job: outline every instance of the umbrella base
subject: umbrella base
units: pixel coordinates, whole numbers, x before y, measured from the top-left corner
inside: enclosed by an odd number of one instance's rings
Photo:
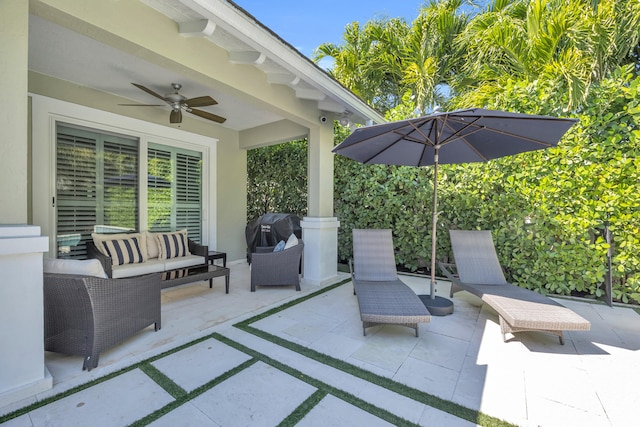
[[[432,299],[430,295],[418,295],[418,296],[432,316],[444,316],[453,313],[454,308],[454,304],[451,300],[441,297],[437,296]]]

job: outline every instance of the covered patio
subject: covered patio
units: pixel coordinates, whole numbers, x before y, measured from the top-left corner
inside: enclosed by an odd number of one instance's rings
[[[275,425],[285,420],[290,425],[415,425],[628,426],[636,421],[628,410],[634,403],[640,374],[635,370],[640,346],[640,316],[632,309],[564,299],[559,301],[592,322],[591,332],[568,332],[564,347],[553,336],[529,331],[503,343],[496,313],[467,292],[456,294],[454,314],[420,325],[420,339],[409,328],[389,326],[371,328],[364,338],[349,276],[343,272],[333,285],[320,286],[303,283],[301,293],[290,287],[264,287],[250,293],[248,264],[240,261],[231,264],[231,291],[225,295],[223,278],[216,279],[212,290],[205,281],[163,291],[162,313],[163,329],[154,333],[152,326],[100,356],[100,365],[90,372],[82,371],[82,358],[46,353],[46,364],[54,379],[53,389],[0,409],[6,426],[81,425],[189,425]],[[429,279],[423,276],[401,276],[417,294],[428,287]],[[443,293],[449,287],[445,281],[438,281]]]
[[[627,410],[635,404],[638,358],[640,323],[636,311],[571,300],[561,302],[591,321],[591,331],[567,334],[565,347],[545,334],[527,333],[503,344],[496,314],[469,294],[456,295],[454,314],[421,326],[419,339],[408,329],[389,326],[372,328],[364,338],[349,277],[337,269],[337,232],[340,219],[333,216],[333,120],[343,118],[356,123],[381,122],[385,119],[289,45],[232,2],[221,0],[157,0],[123,1],[32,0],[0,3],[0,50],[6,61],[0,72],[4,97],[2,107],[3,144],[0,159],[0,272],[0,341],[0,419],[5,426],[80,425],[215,425],[259,423],[313,425],[582,425],[623,426],[636,423]],[[202,243],[227,253],[231,270],[231,292],[224,294],[224,279],[216,278],[212,290],[205,281],[162,291],[162,330],[147,329],[102,354],[97,369],[83,372],[81,359],[43,351],[42,287],[42,257],[60,257],[78,237],[60,232],[58,191],[69,183],[58,179],[56,146],[58,125],[136,141],[138,176],[149,176],[149,154],[161,144],[167,152],[194,151],[201,165],[199,235]],[[302,222],[305,245],[302,292],[291,288],[261,288],[251,294],[243,231],[247,221],[246,150],[300,138],[308,138],[308,215]],[[134,107],[119,104],[147,104],[159,101],[130,83],[141,84],[163,94],[178,82],[185,97],[211,96],[219,103],[202,109],[227,119],[222,124],[185,112],[182,123],[170,123],[170,106]],[[140,230],[149,227],[148,187],[142,186],[137,196]],[[429,279],[410,275],[403,278],[419,294],[427,289]],[[447,293],[447,283],[440,281],[440,292]]]
[[[303,222],[305,280],[319,286],[334,281],[337,276],[337,231],[340,224],[333,211],[333,120],[345,117],[353,123],[382,122],[384,118],[281,38],[229,0],[151,0],[118,2],[61,0],[27,0],[0,4],[0,43],[3,61],[0,73],[3,96],[0,119],[3,131],[0,164],[0,270],[4,279],[0,286],[0,323],[13,326],[0,331],[0,335],[8,350],[0,355],[0,364],[11,367],[0,371],[0,405],[49,388],[54,380],[45,368],[42,338],[42,257],[83,257],[84,245],[94,230],[148,230],[160,222],[168,229],[189,229],[190,235],[213,250],[226,251],[229,261],[245,259],[244,229],[247,219],[247,150],[303,138],[308,140],[308,213]],[[167,217],[156,221],[151,193],[173,184],[171,180],[139,178],[153,176],[150,169],[162,161],[176,169],[176,156],[185,156],[197,172],[183,186],[192,186],[200,198],[177,213],[178,197],[167,205]],[[110,205],[117,211],[121,199],[107,200],[109,186],[138,186],[129,204],[119,211],[122,217],[133,213],[135,217],[126,227],[107,212]],[[85,149],[90,150],[97,165],[77,166],[68,174],[62,171],[63,160],[71,164],[85,158],[76,154]],[[105,162],[109,158],[133,158],[121,174]],[[195,108],[165,102],[153,94],[194,100]],[[65,155],[62,142],[72,147]],[[175,120],[179,109],[183,120]]]

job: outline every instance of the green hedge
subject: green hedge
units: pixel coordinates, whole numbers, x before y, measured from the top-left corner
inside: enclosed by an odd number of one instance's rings
[[[571,129],[557,148],[505,158],[487,163],[441,166],[439,177],[439,218],[437,226],[437,255],[440,260],[449,260],[451,256],[447,229],[491,229],[509,281],[545,294],[575,294],[601,296],[606,267],[607,246],[603,238],[604,223],[608,220],[614,237],[613,254],[613,287],[615,300],[640,303],[640,152],[640,80],[621,69],[618,74],[594,87],[584,109],[579,114],[580,123]],[[429,264],[431,235],[432,168],[418,168],[362,165],[337,156],[335,189],[336,213],[341,222],[339,237],[339,257],[347,259],[351,254],[351,228],[384,227],[393,228],[398,262],[413,270]],[[562,115],[552,100],[544,97],[545,88],[514,85],[509,96],[487,107],[539,114]]]
[[[307,212],[307,140],[299,140],[277,145],[251,150],[247,153],[247,167],[248,171],[247,184],[247,220],[251,221],[266,213],[290,213],[305,216]]]
[[[439,214],[437,226],[437,258],[445,261],[451,259],[448,229],[492,229],[501,262],[510,281],[541,293],[602,296],[608,246],[603,240],[603,226],[608,219],[613,236],[613,286],[615,299],[624,302],[640,303],[640,78],[635,78],[630,71],[620,70],[617,74],[593,87],[583,109],[576,116],[581,121],[569,131],[558,148],[522,154],[485,163],[441,166],[439,177]],[[393,228],[397,262],[412,270],[430,265],[432,187],[433,169],[360,164],[340,156],[335,157],[335,214],[341,222],[338,238],[340,260],[351,257],[351,229],[356,228]],[[286,149],[299,153],[288,158],[300,163],[287,164],[273,153],[261,157],[252,152],[249,158],[249,212],[253,215],[268,205],[271,211],[305,213],[301,206],[306,204],[306,172],[306,143],[295,142]],[[528,85],[514,84],[504,97],[485,107],[539,114],[567,116],[549,94],[549,88],[539,88],[533,83]],[[348,131],[338,125],[336,129],[336,144],[348,136]],[[275,164],[269,164],[269,158],[277,159]],[[280,191],[291,197],[278,196]]]

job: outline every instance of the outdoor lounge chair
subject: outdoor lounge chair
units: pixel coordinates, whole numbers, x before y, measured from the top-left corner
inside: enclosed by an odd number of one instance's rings
[[[300,239],[297,245],[278,252],[273,252],[274,247],[257,247],[255,252],[251,255],[251,292],[255,291],[257,286],[286,285],[294,285],[296,290],[300,292],[300,266],[304,248],[304,242]]]
[[[474,231],[450,230],[451,243],[457,271],[457,276],[449,269],[451,265],[439,263],[440,267],[451,282],[451,297],[456,292],[465,290],[479,297],[498,313],[503,338],[506,342],[506,334],[527,331],[538,331],[558,335],[561,344],[564,344],[563,330],[577,330],[588,331],[591,323],[571,310],[543,295],[508,283],[505,278],[497,256],[490,231]]]
[[[352,280],[357,298],[363,327],[363,334],[366,335],[366,328],[381,324],[394,324],[414,328],[416,337],[419,335],[418,324],[430,322],[431,318],[429,313],[425,306],[413,290],[400,280],[397,275],[391,229],[375,230],[353,229],[353,242],[354,264],[351,269]]]

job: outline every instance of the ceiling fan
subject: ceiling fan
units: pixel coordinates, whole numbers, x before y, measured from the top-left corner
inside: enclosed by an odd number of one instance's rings
[[[170,123],[182,123],[182,110],[203,118],[214,121],[218,123],[223,123],[227,120],[220,116],[201,110],[196,109],[193,107],[200,107],[216,105],[218,103],[211,96],[203,96],[192,98],[187,98],[179,93],[182,85],[177,83],[170,84],[175,91],[163,96],[146,87],[135,83],[131,84],[145,92],[153,96],[162,100],[172,108],[170,115]],[[165,104],[118,104],[124,106],[162,106]]]

